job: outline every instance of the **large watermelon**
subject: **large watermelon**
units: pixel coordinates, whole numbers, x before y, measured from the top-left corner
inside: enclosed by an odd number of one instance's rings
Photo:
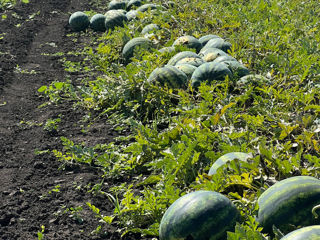
[[[132,38],[129,42],[128,41],[125,45],[123,49],[122,54],[126,61],[127,61],[132,57],[134,56],[134,51],[138,48],[142,48],[147,50],[153,48],[154,46],[151,40],[148,39],[143,37]]]
[[[101,14],[95,14],[90,20],[90,27],[95,31],[106,31],[105,23],[105,19],[106,19],[105,15]]]
[[[72,14],[69,19],[69,24],[73,30],[79,32],[77,31],[82,31],[86,29],[90,24],[90,21],[88,16],[84,13],[80,11],[79,11]]]
[[[249,75],[250,71],[244,65],[237,61],[223,61],[222,63],[226,65],[230,70],[235,78],[240,78],[244,76]]]
[[[142,1],[140,0],[130,0],[127,4],[126,8],[127,10],[128,11],[134,8],[138,7],[142,5]]]
[[[179,61],[184,58],[191,58],[189,57],[196,58],[202,58],[195,53],[190,51],[182,51],[184,52],[180,52],[175,55],[169,60],[167,64],[170,65],[174,65]]]
[[[292,225],[301,226],[306,226],[320,223],[319,219],[314,219],[312,212],[312,208],[316,205],[320,204],[320,180],[316,178],[308,176],[295,176],[278,182],[266,190],[258,199],[259,208],[257,220],[263,228],[264,232],[272,233],[272,227],[273,225],[285,233],[292,229]]]
[[[187,75],[188,79],[190,79],[194,71],[195,71],[197,67],[194,66],[189,64],[176,64],[175,67],[176,67]]]
[[[295,230],[296,231],[291,232],[280,239],[281,240],[320,240],[320,225],[312,225],[314,226],[310,226]]]
[[[217,159],[211,167],[208,174],[210,176],[215,174],[219,168],[226,164],[227,163],[233,160],[237,159],[241,161],[245,161],[252,156],[251,154],[240,152],[233,152],[225,154],[224,155]]]
[[[123,11],[119,10],[108,10],[105,15],[106,17],[105,22],[105,26],[107,30],[110,29],[114,29],[116,26],[123,27],[125,22],[129,21],[128,20],[125,13]]]
[[[209,48],[213,48],[212,47],[220,49],[226,52],[231,49],[232,45],[230,42],[228,42],[221,38],[212,38],[214,39],[210,39],[204,46],[203,49]]]
[[[228,55],[228,54],[220,49],[216,48],[205,48],[207,49],[202,49],[199,54],[200,58],[201,56],[203,60],[207,62],[211,62],[215,60],[217,58],[221,56],[225,56]]]
[[[150,75],[148,79],[148,82],[152,83],[153,82],[157,82],[161,84],[162,85],[168,85],[169,87],[176,88],[185,88],[187,85],[188,78],[186,74],[174,66],[168,65],[165,66],[160,68],[156,68]]]
[[[196,50],[196,52],[199,52],[202,47],[202,45],[198,39],[192,36],[188,35],[186,36],[182,36],[175,40],[172,46],[180,46],[182,45],[188,47],[188,48],[192,48]]]
[[[214,80],[224,80],[227,76],[232,77],[232,73],[226,65],[222,63],[217,63],[209,62],[203,64],[196,69],[192,75],[191,80],[191,85],[196,88],[200,86],[201,82],[203,82],[208,81],[209,83]]]
[[[183,196],[177,200],[168,208],[163,217],[160,224],[159,233],[160,240],[180,240],[184,239],[205,240],[211,240],[226,239],[227,236],[226,231],[233,230],[239,216],[239,212],[229,199],[223,195],[219,193],[211,191],[196,191]]]
[[[109,2],[108,6],[108,10],[124,9],[126,8],[126,1],[124,0],[113,0]]]
[[[200,43],[201,43],[204,47],[206,43],[210,40],[216,38],[221,38],[218,36],[213,34],[210,34],[203,36],[199,38]]]
[[[186,57],[188,58],[184,58],[178,61],[175,65],[180,64],[189,64],[195,66],[195,67],[199,67],[201,65],[205,63],[206,62],[202,59],[198,57]]]

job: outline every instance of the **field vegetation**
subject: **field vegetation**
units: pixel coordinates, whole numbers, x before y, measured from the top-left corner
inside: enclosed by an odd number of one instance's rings
[[[319,153],[320,143],[320,80],[320,30],[320,10],[318,1],[278,0],[240,0],[236,1],[216,0],[197,1],[177,0],[165,11],[147,11],[125,25],[103,33],[96,33],[89,29],[83,32],[68,34],[68,41],[74,41],[74,52],[59,52],[55,54],[67,72],[65,81],[55,81],[38,89],[48,101],[40,107],[54,104],[58,106],[71,103],[74,109],[83,113],[83,120],[79,123],[85,132],[92,122],[103,120],[119,133],[113,142],[91,146],[62,137],[63,149],[57,149],[51,152],[61,163],[61,169],[78,165],[88,165],[101,169],[101,182],[88,190],[91,194],[103,196],[106,202],[112,202],[114,209],[112,213],[105,213],[89,201],[81,207],[89,207],[97,216],[97,227],[95,233],[103,235],[102,226],[109,223],[124,235],[131,233],[157,238],[160,221],[167,208],[182,195],[197,190],[210,190],[219,192],[231,199],[241,213],[241,218],[234,232],[228,232],[228,239],[280,239],[282,232],[275,230],[275,237],[263,233],[255,218],[258,209],[257,200],[263,191],[278,181],[292,176],[305,175],[319,177],[320,157]],[[158,52],[162,47],[169,46],[180,36],[189,35],[199,38],[208,34],[215,34],[232,43],[231,55],[249,69],[251,73],[261,75],[266,78],[242,83],[232,78],[203,84],[198,88],[174,89],[145,81],[153,70],[166,64],[173,55],[182,50],[193,50],[181,47],[172,52]],[[138,49],[131,61],[126,61],[121,54],[123,46],[132,38],[141,36],[142,27],[154,22],[162,28],[150,37],[157,47],[152,50]],[[230,152],[240,152],[251,153],[252,157],[240,166],[237,160],[232,161],[212,176],[207,175],[211,165],[221,156]],[[50,131],[59,131],[60,119],[48,119],[46,126]],[[107,10],[104,1],[94,0],[103,13]],[[77,79],[72,78],[74,73],[81,73]],[[116,183],[112,188],[108,187],[108,182]],[[166,1],[154,1],[165,6]],[[91,16],[98,12],[86,11]]]

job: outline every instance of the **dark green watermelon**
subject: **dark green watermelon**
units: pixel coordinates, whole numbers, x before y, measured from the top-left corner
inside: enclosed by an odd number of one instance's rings
[[[219,36],[212,34],[208,34],[210,35],[206,35],[199,38],[200,44],[201,42],[202,46],[205,46],[208,41],[215,38],[220,38]]]
[[[186,35],[188,36],[182,36],[175,40],[172,46],[180,46],[182,45],[196,50],[196,52],[199,52],[202,47],[202,45],[197,38],[196,38],[192,36]]]
[[[154,10],[163,8],[159,5],[151,3],[146,3],[148,4],[144,4],[138,7],[137,10],[139,12],[145,12],[149,10]]]
[[[252,156],[252,155],[247,153],[239,152],[233,152],[225,154],[224,155],[217,159],[211,167],[208,174],[210,176],[215,174],[219,168],[226,164],[227,163],[233,160],[237,159],[241,161],[248,161],[246,160]]]
[[[101,14],[95,14],[90,20],[90,27],[95,31],[102,31],[100,32],[106,31],[105,23],[105,19],[106,19],[105,15]]]
[[[208,62],[210,63],[205,63],[198,67],[194,72],[191,78],[191,85],[196,88],[200,86],[201,82],[203,82],[207,81],[210,83],[214,80],[225,80],[225,79],[228,75],[230,79],[232,77],[232,73],[226,65],[222,63],[218,63]]]
[[[227,239],[227,231],[232,231],[239,217],[239,213],[237,209],[227,197],[219,193],[211,191],[196,191],[183,196],[174,202],[167,210],[163,216],[160,224],[159,235],[160,240],[180,240],[184,239],[201,240],[210,240]]]
[[[131,57],[133,57],[135,49],[140,48],[146,49],[147,50],[153,48],[154,46],[151,40],[148,39],[143,37],[132,38],[129,42],[128,41],[125,45],[122,52],[122,56],[128,61]]]
[[[314,225],[312,226],[304,227],[291,232],[280,239],[281,240],[320,240],[320,225]]]
[[[320,220],[313,217],[312,208],[320,203],[320,180],[316,178],[308,176],[295,176],[278,182],[266,190],[258,199],[259,210],[257,220],[263,228],[263,231],[272,234],[272,227],[273,225],[281,231],[285,233],[289,232],[292,228],[293,225],[298,226],[306,226],[320,223]]]
[[[126,18],[127,16],[128,21],[132,21],[130,20],[136,19],[139,13],[137,10],[131,10],[126,13]]]
[[[211,48],[214,47],[212,48],[217,48],[223,50],[224,52],[228,52],[231,49],[232,45],[232,44],[228,42],[221,38],[214,38],[210,40],[204,45],[203,49]]]
[[[125,22],[129,21],[128,20],[125,14],[120,10],[108,10],[105,15],[106,17],[105,22],[105,26],[107,30],[109,29],[113,29],[118,26],[121,27],[123,27]]]
[[[240,78],[244,76],[249,75],[250,73],[249,69],[247,69],[244,65],[237,61],[225,61],[221,63],[228,65],[227,66],[230,70],[232,73],[234,78]]]
[[[188,82],[188,78],[186,74],[174,66],[168,65],[163,66],[165,67],[156,68],[150,75],[147,81],[150,83],[160,83],[160,85],[166,85],[172,88],[186,88]]]
[[[130,0],[127,4],[126,8],[127,10],[128,11],[132,9],[136,8],[142,5],[142,1],[140,0]]]
[[[77,32],[85,30],[90,24],[90,21],[88,16],[84,13],[80,11],[79,11],[72,14],[69,19],[69,25],[71,26],[72,30],[77,31]]]
[[[108,10],[126,9],[124,8],[126,8],[126,1],[124,0],[113,0],[109,2],[108,6]]]
[[[184,58],[190,58],[188,57],[198,58],[202,58],[195,53],[190,51],[182,51],[184,52],[180,52],[175,55],[169,60],[167,64],[170,65],[174,65],[179,61]]]

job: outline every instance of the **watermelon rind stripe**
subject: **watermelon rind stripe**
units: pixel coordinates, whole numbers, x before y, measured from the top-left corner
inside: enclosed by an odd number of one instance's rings
[[[312,225],[314,226],[310,226],[298,229],[292,232],[291,232],[280,239],[281,240],[320,240],[320,225]]]

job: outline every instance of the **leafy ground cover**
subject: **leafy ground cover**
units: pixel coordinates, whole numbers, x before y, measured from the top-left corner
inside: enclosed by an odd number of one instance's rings
[[[301,175],[319,177],[319,70],[319,10],[317,1],[209,1],[193,1],[177,0],[173,6],[167,6],[167,10],[146,11],[125,25],[103,33],[96,33],[89,29],[80,33],[69,30],[64,32],[63,39],[70,44],[65,48],[43,49],[40,56],[54,59],[60,66],[61,76],[38,87],[38,94],[44,99],[39,109],[45,112],[55,109],[57,114],[44,118],[42,127],[44,132],[55,137],[56,145],[38,152],[41,157],[58,160],[61,172],[78,171],[89,168],[96,173],[95,181],[88,181],[86,187],[75,186],[82,189],[84,197],[68,209],[76,224],[91,212],[95,217],[90,221],[91,237],[103,238],[120,237],[130,239],[157,238],[161,218],[170,205],[181,196],[196,190],[210,190],[219,192],[231,199],[241,213],[241,218],[234,232],[228,232],[228,239],[281,239],[281,233],[277,230],[274,237],[261,233],[262,229],[255,220],[258,210],[257,200],[264,190],[278,181],[292,176]],[[252,72],[264,76],[259,80],[242,83],[234,79],[204,83],[198,88],[177,89],[146,82],[152,70],[165,65],[178,51],[191,50],[183,46],[172,52],[158,52],[163,47],[170,47],[179,36],[190,35],[199,38],[208,34],[215,34],[224,38],[232,44],[230,54]],[[149,36],[156,46],[154,50],[138,48],[129,62],[121,54],[124,46],[130,39],[141,36],[141,30],[150,22],[162,27]],[[210,167],[220,156],[231,152],[244,152],[252,155],[247,163],[240,164],[235,159],[211,176],[207,175]],[[91,1],[90,8],[78,9],[86,12],[90,16],[107,11],[107,5],[101,1]],[[53,202],[60,192],[68,191],[70,186],[60,189],[58,183],[48,192],[58,194],[48,198]],[[106,128],[108,133],[113,132],[114,137],[103,138]],[[78,117],[69,122],[71,113]],[[158,4],[165,5],[164,1],[153,1]],[[101,139],[95,141],[96,133]],[[67,14],[63,16],[66,24]],[[78,134],[72,134],[73,128]],[[67,107],[67,112],[60,112]]]

